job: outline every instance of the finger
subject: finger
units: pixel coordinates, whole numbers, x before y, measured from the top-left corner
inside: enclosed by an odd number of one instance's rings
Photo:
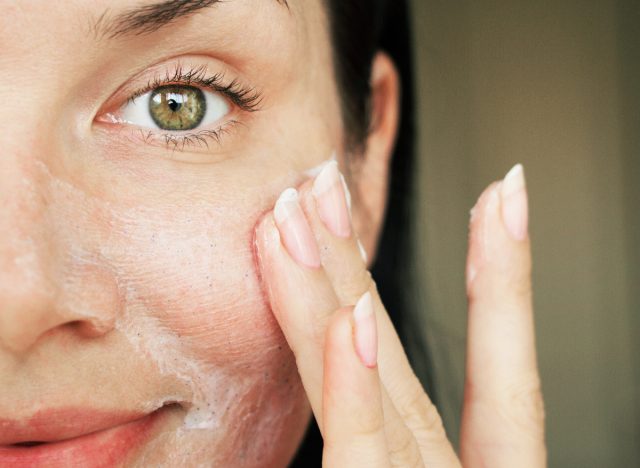
[[[303,266],[286,251],[272,213],[266,214],[257,226],[255,241],[260,271],[267,296],[274,315],[295,357],[300,376],[311,406],[321,431],[323,431],[322,410],[323,364],[323,352],[327,322],[332,313],[340,307],[332,287],[318,261],[314,263],[315,242],[309,239],[310,232],[304,216],[297,203],[297,194],[290,192],[282,197],[279,203],[287,203],[292,216],[285,234],[288,240],[300,243],[296,255],[303,256],[308,263],[319,266]],[[308,249],[301,254],[301,249]]]
[[[301,208],[296,207],[297,199],[290,191],[285,191],[276,204],[275,214],[281,219],[277,224],[270,213],[265,216],[256,229],[256,244],[262,280],[275,316],[295,356],[299,372],[320,429],[324,433],[323,415],[321,409],[321,397],[323,377],[323,351],[325,344],[324,337],[328,317],[340,306],[329,281],[322,268],[318,268],[313,246],[300,247],[300,242],[313,243],[313,236],[306,232],[309,228],[304,217],[298,221],[285,221],[286,215],[301,217]],[[417,443],[395,408],[385,389],[381,388],[382,398],[392,463],[402,466],[413,466],[413,462],[420,459],[420,452]]]
[[[355,234],[350,224],[350,216],[347,211],[349,195],[335,162],[329,162],[322,170],[314,182],[303,185],[301,192],[301,202],[319,245],[323,267],[343,306],[355,303],[366,291],[371,293],[378,326],[379,346],[379,371],[381,380],[394,408],[413,435],[421,450],[424,462],[449,466],[457,465],[457,457],[447,438],[438,412],[428,397],[410,365],[401,342],[381,300],[374,282],[368,271]],[[407,438],[401,437],[394,441],[394,432],[388,435],[388,443],[396,448]]]
[[[479,465],[536,467],[545,465],[546,455],[544,443],[544,414],[536,359],[530,277],[531,265],[530,244],[527,232],[528,216],[527,197],[522,167],[518,165],[510,172],[502,183],[494,184],[485,191],[472,215],[469,253],[467,266],[469,306],[467,364],[461,445],[462,462],[470,467]]]
[[[323,465],[330,467],[386,467],[390,466],[385,435],[380,383],[376,365],[377,344],[375,319],[370,296],[364,296],[352,311],[350,307],[339,311],[331,318],[326,337],[324,373],[323,415],[325,424]]]

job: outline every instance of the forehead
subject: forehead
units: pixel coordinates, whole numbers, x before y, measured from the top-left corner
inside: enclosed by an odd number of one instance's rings
[[[88,40],[132,36],[139,37],[170,29],[184,29],[189,26],[206,25],[211,35],[228,25],[240,26],[245,35],[254,35],[254,27],[261,26],[263,31],[273,31],[276,27],[281,28],[289,23],[298,23],[298,30],[306,23],[317,23],[322,11],[321,0],[115,0],[66,0],[62,3],[26,0],[0,0],[0,40],[1,44],[37,39],[31,36],[46,37],[47,42],[60,42],[66,40]]]
[[[312,65],[314,60],[325,59],[329,48],[328,33],[322,0],[262,0],[151,0],[67,0],[60,2],[21,0],[0,0],[0,42],[2,49],[0,56],[0,73],[6,79],[18,70],[34,83],[42,80],[42,73],[47,73],[48,88],[54,86],[57,78],[62,86],[70,86],[69,73],[76,71],[88,76],[90,71],[113,65],[138,69],[164,59],[182,54],[209,54],[243,71],[248,70],[260,75],[279,66],[283,73],[294,64],[306,63]]]

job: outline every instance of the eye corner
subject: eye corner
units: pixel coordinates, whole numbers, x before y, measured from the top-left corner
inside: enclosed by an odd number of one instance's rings
[[[105,112],[99,113],[94,117],[94,122],[101,124],[117,124],[122,122],[115,116],[113,112],[109,111]]]

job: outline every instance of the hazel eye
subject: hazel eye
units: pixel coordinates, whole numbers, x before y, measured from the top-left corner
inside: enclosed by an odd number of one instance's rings
[[[133,125],[148,128],[155,128],[167,131],[181,131],[192,130],[205,125],[219,121],[230,111],[227,100],[215,93],[191,86],[183,85],[164,85],[156,88],[134,99],[122,108],[120,120]]]

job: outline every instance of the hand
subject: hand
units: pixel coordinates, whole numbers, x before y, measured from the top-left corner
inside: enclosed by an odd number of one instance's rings
[[[330,467],[441,466],[539,467],[545,465],[544,416],[535,351],[530,282],[530,248],[527,230],[527,198],[522,169],[517,165],[501,183],[494,183],[486,190],[473,211],[467,269],[469,305],[467,372],[459,459],[446,436],[440,416],[414,374],[369,272],[351,225],[348,203],[335,161],[327,164],[315,181],[307,181],[297,191],[290,189],[283,193],[272,212],[266,214],[256,228],[256,245],[264,286],[274,314],[296,358],[299,373],[324,440],[323,464]]]

